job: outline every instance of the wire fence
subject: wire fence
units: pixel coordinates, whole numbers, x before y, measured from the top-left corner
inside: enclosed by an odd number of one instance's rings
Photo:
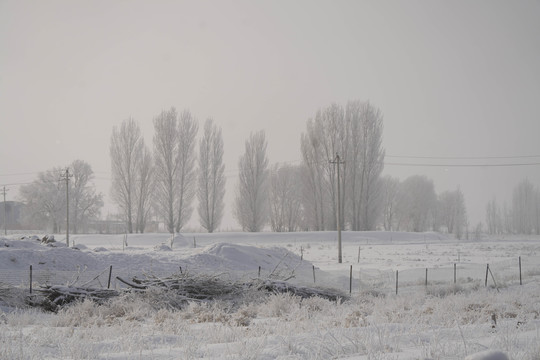
[[[424,288],[435,292],[442,287],[454,286],[454,289],[475,288],[488,286],[499,288],[517,284],[524,284],[531,281],[537,281],[540,274],[540,256],[524,256],[488,264],[456,263],[451,267],[421,268],[398,271],[365,269],[359,266],[351,266],[349,271],[345,274],[330,274],[313,267],[313,278],[308,280],[304,275],[303,284],[310,282],[315,286],[333,286],[344,292],[356,293],[369,292],[374,292],[387,295],[393,293],[400,294],[418,290]],[[165,277],[185,270],[180,267],[173,269],[165,269],[147,274],[135,269],[117,268],[112,265],[102,270],[82,270],[70,271],[36,270],[31,268],[20,270],[10,270],[0,269],[0,283],[31,290],[52,285],[61,285],[94,288],[104,288],[119,289],[127,286],[117,278],[130,280],[134,277],[142,277],[146,276]],[[269,276],[268,272],[263,271],[259,268],[252,271],[244,271],[236,273],[226,272],[233,280],[263,278]]]
[[[443,287],[454,286],[456,290],[465,288],[491,287],[500,288],[508,286],[537,280],[536,276],[540,275],[540,256],[523,256],[487,264],[461,263],[456,263],[452,266],[448,267],[407,269],[409,270],[377,272],[359,269],[353,272],[352,291],[376,291],[387,294],[415,291],[422,287],[431,290]]]

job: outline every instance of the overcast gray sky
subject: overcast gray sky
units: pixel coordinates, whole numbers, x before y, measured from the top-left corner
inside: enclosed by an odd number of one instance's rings
[[[131,1],[0,1],[0,185],[31,181],[39,172],[80,159],[89,162],[95,171],[97,188],[109,198],[110,178],[109,144],[112,127],[131,115],[141,124],[148,146],[152,144],[154,116],[174,105],[178,110],[189,109],[201,123],[210,116],[223,128],[228,184],[227,202],[232,199],[238,160],[250,131],[266,130],[270,162],[295,161],[300,160],[299,139],[307,121],[320,108],[354,99],[368,100],[384,114],[384,143],[387,155],[429,157],[501,157],[540,155],[540,1]],[[434,180],[438,192],[462,186],[473,225],[484,220],[485,204],[495,194],[501,201],[509,199],[513,187],[525,177],[540,186],[540,166],[490,167],[423,167],[386,165],[384,173],[404,179],[411,174],[425,174]],[[515,159],[410,159],[387,157],[386,163],[461,164],[539,163],[540,157]],[[223,227],[235,227],[228,203]],[[14,197],[19,187],[11,184],[9,196]]]

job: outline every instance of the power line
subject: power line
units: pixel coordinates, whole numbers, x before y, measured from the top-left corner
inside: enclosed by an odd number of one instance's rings
[[[384,162],[384,165],[393,166],[400,166],[423,167],[507,167],[530,166],[536,166],[540,165],[540,162],[530,163],[510,163],[488,164],[444,164],[422,163],[400,163]]]
[[[394,155],[385,155],[385,157],[392,158],[398,158],[421,159],[445,160],[475,160],[498,159],[513,159],[536,158],[540,158],[540,155],[530,155],[508,156],[474,156],[452,157],[446,157],[424,156],[416,156]]]
[[[28,172],[24,173],[18,173],[4,174],[0,174],[0,176],[13,176],[28,175],[32,175],[40,173],[38,172]]]

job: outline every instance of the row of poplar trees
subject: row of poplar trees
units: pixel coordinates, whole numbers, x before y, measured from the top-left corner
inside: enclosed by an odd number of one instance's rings
[[[309,119],[300,140],[302,159],[299,165],[277,164],[270,167],[266,152],[267,144],[264,131],[252,133],[245,143],[245,151],[238,163],[238,181],[232,212],[243,231],[262,231],[268,224],[273,231],[330,230],[337,228],[337,207],[341,205],[341,226],[353,230],[373,230],[379,223],[382,210],[381,173],[383,169],[385,152],[382,146],[383,119],[379,109],[364,101],[349,101],[345,106],[334,104],[318,111],[313,119]],[[112,168],[112,195],[124,215],[128,232],[143,232],[152,210],[164,222],[169,233],[180,232],[192,215],[194,197],[198,198],[198,210],[201,226],[211,233],[219,228],[224,210],[225,182],[223,156],[223,142],[221,128],[208,119],[196,153],[198,123],[188,110],[178,114],[173,107],[154,119],[153,152],[146,146],[139,126],[132,118],[113,128],[110,149]],[[337,195],[337,180],[341,187],[340,201]],[[340,164],[334,162],[337,153],[340,157]],[[339,181],[337,176],[337,166],[341,166]]]
[[[223,142],[221,128],[216,125],[212,119],[206,120],[203,135],[198,145],[198,157],[195,149],[197,145],[198,122],[188,110],[178,114],[174,107],[158,115],[154,120],[153,153],[146,145],[138,123],[131,118],[122,122],[121,127],[114,127],[111,137],[110,152],[112,172],[112,197],[120,209],[126,223],[126,232],[144,232],[152,211],[161,219],[170,233],[180,232],[192,216],[194,198],[198,197],[198,211],[201,225],[209,232],[216,230],[220,224],[223,214],[224,206],[225,182],[223,156]]]

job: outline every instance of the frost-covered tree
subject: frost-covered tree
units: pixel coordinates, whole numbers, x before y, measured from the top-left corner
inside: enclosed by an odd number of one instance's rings
[[[343,162],[340,166],[340,186],[342,190],[340,202],[342,217],[342,229],[348,222],[352,230],[370,230],[375,228],[380,215],[381,208],[380,175],[383,169],[384,151],[382,147],[382,116],[379,110],[368,103],[359,101],[350,101],[345,110],[339,105],[333,104],[327,108],[318,111],[314,119],[308,120],[305,133],[302,134],[301,143],[302,156],[307,176],[304,200],[305,216],[310,228],[317,230],[336,229],[337,195],[337,185],[336,166],[329,163],[339,154]]]
[[[152,154],[146,145],[144,145],[140,154],[140,159],[137,165],[137,179],[135,195],[136,201],[136,217],[135,230],[140,233],[144,233],[150,214],[152,207],[152,196],[154,181],[154,167]]]
[[[440,194],[438,199],[439,209],[438,215],[440,216],[441,222],[447,230],[447,232],[455,235],[460,240],[466,229],[467,220],[465,200],[462,192],[459,188],[454,191],[446,191]]]
[[[252,134],[245,144],[245,151],[239,161],[239,181],[235,201],[234,215],[244,231],[255,232],[261,231],[268,220],[268,160],[266,154],[267,144],[264,131],[260,131]]]
[[[223,162],[224,148],[221,128],[214,124],[213,119],[209,119],[205,122],[204,133],[199,145],[199,164],[198,187],[197,193],[198,201],[198,210],[201,226],[211,233],[219,227],[224,213],[224,200],[226,179],[224,175],[225,166]]]
[[[537,206],[536,202],[537,198],[537,190],[531,182],[527,179],[525,179],[516,186],[513,191],[512,202],[513,227],[516,232],[522,234],[530,234],[537,229]]]
[[[301,178],[300,180],[301,171],[300,167],[296,166],[275,164],[272,168],[270,178],[270,195],[269,199],[270,205],[270,224],[273,231],[278,232],[288,231],[290,232],[295,231],[300,227],[302,216],[301,191]]]
[[[305,213],[305,226],[310,229],[317,231],[326,230],[327,218],[332,216],[328,206],[330,195],[328,191],[328,180],[325,176],[325,169],[328,165],[327,163],[328,159],[323,159],[322,150],[316,123],[312,120],[308,120],[306,133],[303,133],[301,137],[301,149],[304,167],[303,170],[304,175],[302,176],[303,184],[302,190]]]
[[[154,200],[156,211],[163,219],[168,231],[172,233],[179,232],[190,219],[192,212],[192,203],[196,193],[196,186],[197,176],[195,167],[196,159],[195,145],[198,128],[197,120],[186,110],[179,117],[176,110],[173,106],[170,110],[164,111],[154,119],[154,158],[155,180],[155,195]]]
[[[503,207],[502,213],[503,219],[503,223],[504,233],[508,234],[512,234],[514,232],[513,227],[514,225],[513,220],[513,216],[511,208],[508,206],[506,202],[504,202]]]
[[[178,201],[177,210],[178,216],[175,231],[179,233],[191,217],[193,209],[192,205],[197,189],[196,156],[195,146],[198,129],[198,121],[192,116],[190,112],[186,110],[181,114],[178,125],[178,138],[179,142],[177,160],[178,158]]]
[[[428,230],[436,203],[437,198],[435,193],[433,181],[425,176],[421,175],[414,175],[406,179],[402,182],[398,196],[397,207],[398,230],[421,232]]]
[[[65,183],[60,180],[60,176],[64,169],[57,167],[38,174],[38,178],[29,184],[21,186],[19,193],[24,204],[25,202],[25,220],[46,228],[51,230],[55,233],[59,233],[64,222],[66,212]]]
[[[127,232],[140,231],[144,229],[143,221],[144,223],[149,207],[149,194],[152,174],[151,169],[151,158],[149,158],[149,152],[146,148],[139,126],[132,117],[122,122],[119,128],[115,126],[112,131],[110,147],[112,182],[111,194],[114,201],[119,207],[123,218],[126,223]]]
[[[21,187],[20,195],[26,205],[26,216],[28,221],[50,229],[55,233],[60,232],[66,220],[66,182],[60,178],[66,169],[56,167],[38,174],[38,178],[31,183]],[[89,164],[80,160],[76,160],[69,166],[71,175],[69,183],[70,203],[70,230],[77,233],[83,225],[97,218],[100,210],[103,205],[102,194],[96,194],[93,182],[93,172]]]
[[[495,197],[493,197],[488,203],[486,207],[486,220],[487,230],[490,235],[500,234],[503,232],[503,221],[501,211],[498,205]]]
[[[177,188],[179,176],[179,162],[178,157],[179,153],[178,116],[174,107],[167,111],[163,111],[159,116],[154,119],[154,158],[156,182],[154,196],[156,212],[163,218],[166,228],[170,233],[174,233],[178,219],[178,197]]]
[[[397,202],[399,190],[400,182],[398,178],[395,178],[389,175],[387,175],[381,179],[382,208],[383,227],[387,231],[391,231],[395,230],[395,226],[397,206]]]
[[[352,230],[375,230],[382,208],[382,199],[380,175],[383,169],[385,152],[382,146],[383,120],[380,110],[372,106],[369,102],[352,101],[347,104],[346,119],[350,142],[347,142],[350,150],[346,152],[347,156],[345,160],[348,164],[348,184],[350,190],[345,195],[349,194],[351,201],[350,221]]]
[[[69,183],[70,187],[69,191],[70,207],[70,230],[76,234],[83,228],[88,225],[88,222],[99,217],[100,210],[103,205],[103,197],[101,193],[96,193],[95,186],[93,183],[94,175],[93,171],[90,165],[84,161],[80,160],[76,160],[69,166],[72,176]]]

